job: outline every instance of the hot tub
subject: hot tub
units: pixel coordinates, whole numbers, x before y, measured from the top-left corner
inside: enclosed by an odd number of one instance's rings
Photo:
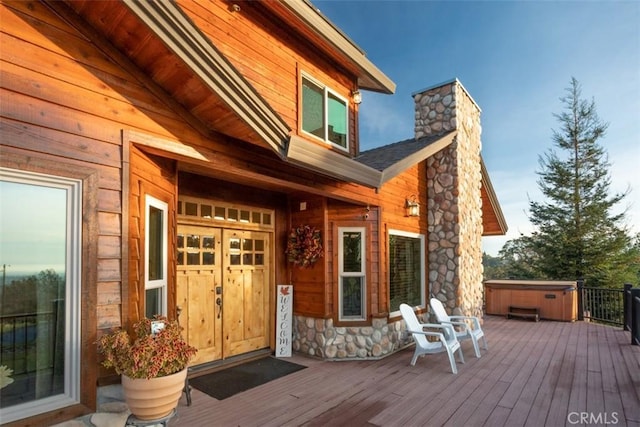
[[[486,314],[493,315],[508,315],[511,307],[536,309],[541,319],[564,321],[577,321],[577,283],[573,281],[545,281],[523,280],[489,280],[484,282],[486,307]]]

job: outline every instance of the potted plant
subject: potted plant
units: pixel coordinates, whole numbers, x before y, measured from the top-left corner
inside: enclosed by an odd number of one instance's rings
[[[107,368],[112,368],[121,375],[123,390],[126,402],[134,416],[142,420],[154,420],[168,416],[177,405],[186,381],[188,363],[198,351],[182,338],[182,328],[177,321],[169,321],[166,317],[157,316],[152,319],[144,318],[133,325],[134,334],[130,335],[127,331],[120,328],[115,329],[101,336],[97,342],[99,352],[104,358],[101,364]]]

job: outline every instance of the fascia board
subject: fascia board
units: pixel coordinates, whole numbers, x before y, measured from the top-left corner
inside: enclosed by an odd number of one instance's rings
[[[350,182],[361,184],[371,188],[379,188],[381,184],[381,172],[345,156],[311,142],[301,137],[293,135],[290,139],[288,146],[287,157],[287,161],[291,163],[322,174],[328,176]]]

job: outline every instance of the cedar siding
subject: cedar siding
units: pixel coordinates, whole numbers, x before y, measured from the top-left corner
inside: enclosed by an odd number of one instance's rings
[[[96,410],[96,386],[119,381],[113,372],[101,367],[95,344],[97,337],[114,327],[128,327],[145,314],[145,196],[150,196],[168,204],[167,317],[178,317],[177,230],[183,225],[258,232],[267,244],[266,286],[268,346],[259,350],[275,349],[275,288],[280,284],[294,285],[294,322],[366,329],[376,322],[399,335],[398,319],[389,319],[388,234],[391,229],[427,235],[428,152],[398,160],[386,171],[358,160],[358,106],[351,101],[351,93],[359,87],[390,93],[395,86],[307,2],[238,2],[239,11],[226,1],[188,0],[162,2],[37,1],[3,1],[0,5],[0,165],[7,168],[75,178],[82,180],[82,256],[81,297],[81,343],[80,402],[8,425],[40,425],[62,421]],[[301,132],[301,77],[304,72],[349,101],[349,152],[338,150]],[[366,319],[339,322],[338,231],[340,227],[364,227],[366,231]],[[231,223],[212,216],[187,218],[178,211],[180,197],[213,201],[230,208],[248,207],[274,214],[268,226],[248,221]],[[285,250],[291,228],[306,224],[321,230],[324,257],[310,269],[297,268],[288,262]],[[173,27],[156,29],[145,20],[150,8],[165,8]],[[492,205],[491,230],[497,233],[505,226],[489,182],[487,200]],[[405,216],[405,200],[415,195],[422,211],[419,218]],[[447,147],[455,138],[452,134],[434,137],[437,143]],[[185,25],[174,46],[167,42],[168,34]],[[195,46],[193,56],[193,64],[186,57],[185,49]],[[326,356],[324,348],[315,355]]]

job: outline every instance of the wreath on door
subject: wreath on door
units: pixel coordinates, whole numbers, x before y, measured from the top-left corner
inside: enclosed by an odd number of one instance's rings
[[[289,262],[304,268],[311,268],[323,255],[323,249],[321,239],[321,231],[308,225],[292,228],[288,237],[286,253]]]

